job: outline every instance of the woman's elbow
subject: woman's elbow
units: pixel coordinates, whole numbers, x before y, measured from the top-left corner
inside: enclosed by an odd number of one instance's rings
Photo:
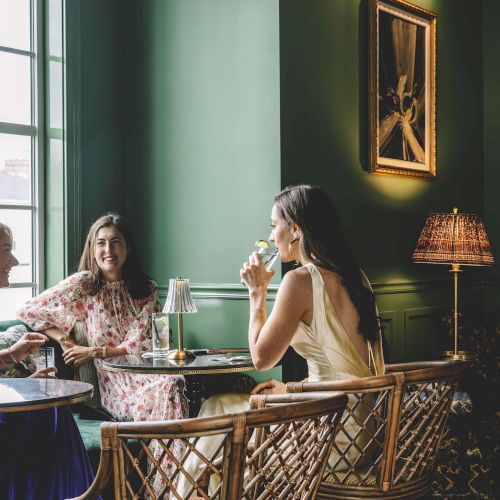
[[[273,360],[267,359],[263,356],[255,355],[252,354],[252,359],[255,369],[261,371],[267,370],[273,367],[274,367],[275,363],[274,364]]]

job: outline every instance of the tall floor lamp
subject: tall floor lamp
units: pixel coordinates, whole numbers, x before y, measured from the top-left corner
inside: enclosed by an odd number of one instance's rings
[[[419,238],[413,254],[414,263],[443,264],[451,265],[451,272],[454,278],[454,350],[442,353],[445,359],[473,360],[474,356],[466,351],[458,350],[458,275],[461,271],[460,266],[464,265],[475,266],[490,266],[494,264],[494,259],[483,222],[477,215],[471,214],[459,213],[457,208],[454,208],[452,213],[430,213]]]

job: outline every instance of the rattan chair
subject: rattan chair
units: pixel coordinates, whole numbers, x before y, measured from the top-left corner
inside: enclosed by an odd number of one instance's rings
[[[268,397],[274,407],[221,416],[163,422],[105,423],[101,424],[101,461],[93,484],[79,499],[93,499],[102,492],[112,476],[114,481],[115,499],[142,498],[159,499],[200,497],[207,499],[235,500],[278,499],[292,498],[301,499],[312,499],[316,497],[318,486],[326,465],[341,416],[347,404],[347,396],[340,393],[293,394]],[[210,456],[201,455],[195,444],[202,436],[222,436],[221,446]],[[194,453],[201,459],[202,464],[192,478],[183,467],[188,457]],[[183,497],[178,495],[175,485],[180,474],[184,474],[192,486],[191,491]],[[208,475],[219,480],[212,492],[205,489]],[[164,480],[160,491],[152,485],[158,473]],[[162,455],[153,456],[150,447],[155,444],[161,445]],[[140,450],[134,453],[128,440],[138,440]],[[172,445],[175,441],[180,454],[172,453]],[[169,457],[170,469],[165,471],[165,457]]]
[[[287,384],[287,392],[294,393],[312,391],[343,391],[350,396],[348,406],[344,413],[337,439],[331,451],[338,458],[328,463],[319,489],[318,498],[352,499],[371,498],[387,498],[394,499],[422,497],[430,493],[432,474],[441,437],[443,433],[458,380],[466,368],[465,363],[448,361],[427,362],[387,365],[385,375],[350,380],[312,383],[294,382]],[[348,418],[357,420],[361,430],[353,435],[344,427]],[[338,441],[347,438],[347,447],[339,448]]]

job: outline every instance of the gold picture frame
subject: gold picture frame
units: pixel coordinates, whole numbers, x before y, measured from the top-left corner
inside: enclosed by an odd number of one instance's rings
[[[436,34],[437,14],[402,0],[369,0],[370,51],[369,104],[369,171],[375,173],[434,178],[436,174]]]

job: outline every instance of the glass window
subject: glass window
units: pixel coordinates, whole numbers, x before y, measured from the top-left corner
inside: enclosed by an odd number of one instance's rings
[[[11,47],[15,49],[30,50],[31,35],[30,31],[30,0],[0,0],[0,46]]]
[[[37,258],[39,227],[37,217],[41,212],[37,195],[38,191],[37,180],[41,171],[38,137],[39,124],[42,120],[38,103],[38,95],[42,96],[37,67],[42,67],[37,60],[37,27],[41,21],[35,15],[38,11],[37,0],[0,0],[0,83],[0,221],[12,228],[14,244],[13,252],[20,264],[10,271],[10,288],[0,289],[0,320],[14,319],[16,310],[37,291],[40,273]]]
[[[31,124],[31,110],[32,106],[31,99],[31,57],[29,56],[0,51],[0,79],[0,122],[8,122],[22,124]]]

